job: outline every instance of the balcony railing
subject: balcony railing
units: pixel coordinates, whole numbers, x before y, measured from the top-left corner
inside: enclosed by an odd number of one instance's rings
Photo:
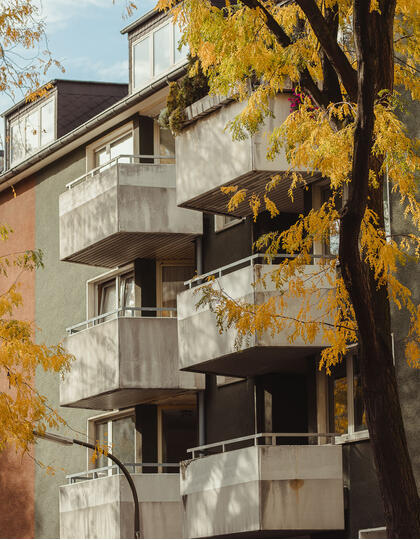
[[[80,176],[66,185],[66,189],[71,189],[102,172],[114,165],[118,165],[118,163],[141,164],[161,164],[163,160],[167,164],[175,164],[175,155],[136,155],[122,154],[113,158],[101,165]],[[150,159],[150,163],[145,163],[140,160]]]
[[[149,155],[120,155],[68,183],[66,191],[60,195],[59,204],[60,226],[60,260],[111,268],[129,263],[138,258],[171,259],[193,259],[193,239],[202,234],[202,215],[198,212],[178,208],[176,204],[176,176],[173,156]]]
[[[114,464],[115,465],[106,466],[66,475],[66,477],[68,484],[72,484],[83,481],[92,480],[109,476],[115,474],[122,475],[120,468]],[[131,474],[166,474],[161,472],[162,468],[169,469],[173,469],[173,472],[179,472],[180,467],[179,463],[147,463],[144,462],[140,463],[123,463]],[[144,472],[143,468],[153,468],[159,472]]]
[[[337,437],[341,435],[337,433],[260,433],[228,440],[200,446],[188,449],[186,453],[191,453],[194,460],[197,457],[205,457],[207,451],[211,450],[211,451],[219,449],[217,453],[223,453],[231,450],[231,447],[240,444],[244,447],[251,446],[276,446],[282,443],[278,441],[285,438],[294,438],[315,439],[314,444],[319,444],[320,439],[324,439],[334,445],[336,436]]]
[[[125,306],[96,316],[88,319],[87,320],[67,328],[66,329],[67,334],[70,335],[75,333],[105,322],[112,319],[123,317],[143,317],[148,316],[155,317],[176,317],[177,309],[172,307],[139,307]]]

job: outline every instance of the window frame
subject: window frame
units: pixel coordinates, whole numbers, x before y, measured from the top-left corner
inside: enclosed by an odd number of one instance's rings
[[[175,62],[175,24],[168,19],[167,19],[154,28],[148,33],[134,40],[131,44],[131,59],[130,84],[132,93],[140,90],[158,78],[164,77],[172,71],[175,67],[181,66],[187,62],[187,56]],[[166,70],[158,74],[153,73],[155,69],[154,64],[154,34],[167,25],[170,25],[170,61],[171,59],[170,67]],[[135,86],[135,47],[140,43],[150,37],[149,50],[149,70],[150,78],[146,80],[139,86]]]
[[[169,260],[162,259],[162,260],[156,260],[156,307],[163,308],[163,286],[162,288],[163,267],[168,266],[190,266],[195,269],[195,264],[193,260],[184,259],[184,260]]]
[[[134,457],[136,463],[141,462],[141,453],[142,443],[141,434],[135,429],[135,408],[133,407],[119,411],[112,411],[93,416],[87,419],[87,429],[88,439],[92,444],[96,444],[96,425],[107,422],[108,426],[108,442],[112,452],[112,446],[113,442],[112,437],[113,433],[112,428],[112,421],[130,417],[134,417]],[[89,449],[87,451],[87,470],[92,470],[98,468],[96,462],[92,461],[93,450]],[[115,465],[109,457],[107,460],[107,466]],[[107,474],[108,476],[112,476],[113,471],[110,469]]]
[[[100,307],[100,288],[105,284],[115,279],[116,293],[116,303],[115,310],[119,308],[121,278],[129,274],[134,273],[134,264],[131,263],[122,267],[111,270],[86,281],[86,315],[88,320],[99,315]],[[139,287],[135,286],[135,304],[141,303],[141,295]]]
[[[86,146],[86,173],[87,173],[96,168],[96,153],[100,150],[111,145],[119,139],[124,137],[130,133],[132,134],[133,142],[133,154],[136,154],[135,134],[134,123],[131,121],[118,128],[98,139],[92,143]]]
[[[30,107],[7,119],[9,139],[8,148],[8,156],[10,168],[24,161],[29,157],[34,155],[42,149],[53,143],[57,138],[57,101],[55,91],[53,94],[38,102],[36,102]],[[53,134],[52,139],[44,144],[42,144],[42,118],[41,109],[53,102]],[[26,124],[27,118],[36,113],[38,117],[38,131],[37,135],[38,139],[38,146],[33,150],[29,152],[27,150],[26,133]],[[12,130],[14,125],[18,125],[19,123],[23,123],[23,146],[24,150],[23,155],[19,160],[12,161],[13,149]]]
[[[215,214],[214,217],[214,229],[215,233],[219,233],[230,228],[235,226],[245,221],[245,218],[239,218],[234,216],[230,216],[223,214]],[[223,220],[228,217],[232,217],[233,219],[232,221],[228,222],[223,221]]]

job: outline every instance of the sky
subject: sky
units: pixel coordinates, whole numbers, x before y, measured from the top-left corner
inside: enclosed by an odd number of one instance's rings
[[[49,70],[44,82],[57,78],[81,80],[116,82],[128,82],[128,50],[127,35],[121,35],[120,30],[150,10],[154,8],[157,0],[135,0],[137,7],[132,16],[127,18],[125,10],[126,0],[38,0],[41,6],[43,19],[45,20],[49,48],[54,58],[60,62],[65,69],[65,74],[55,68]],[[0,93],[0,114],[12,106],[15,101],[19,101],[23,97],[17,95],[14,101],[9,97]]]

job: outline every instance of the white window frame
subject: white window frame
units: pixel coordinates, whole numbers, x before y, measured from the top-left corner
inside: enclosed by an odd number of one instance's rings
[[[170,20],[166,20],[161,24],[153,29],[150,33],[146,34],[133,42],[131,46],[131,56],[132,60],[130,77],[132,92],[138,91],[148,85],[152,81],[158,78],[164,77],[171,72],[175,68],[184,64],[187,62],[187,56],[175,63],[175,35],[174,37],[175,25]],[[156,75],[154,72],[154,34],[169,24],[170,26],[170,53],[171,65],[167,70]],[[135,87],[135,55],[134,50],[136,46],[147,38],[150,38],[149,49],[149,57],[150,63],[149,70],[150,78],[144,81],[141,86]]]
[[[134,417],[135,421],[135,408],[131,408],[120,411],[113,411],[96,415],[87,419],[87,427],[88,441],[96,445],[96,424],[108,422],[108,442],[110,446],[110,451],[112,454],[112,446],[113,442],[112,437],[112,421],[128,417]],[[134,457],[136,463],[141,461],[141,455],[142,441],[141,434],[134,427],[135,433],[134,441],[135,445],[134,452]],[[98,468],[97,463],[92,460],[93,451],[88,448],[87,457],[87,469],[90,470]],[[107,465],[110,466],[114,465],[111,459],[107,458]],[[112,476],[112,469],[108,471],[108,476]]]
[[[115,310],[119,308],[120,292],[120,278],[127,273],[134,272],[134,263],[129,264],[124,266],[101,274],[91,279],[87,280],[86,285],[86,296],[87,302],[86,311],[86,318],[91,319],[99,314],[99,294],[100,286],[105,283],[114,279],[116,282],[116,301]],[[141,305],[141,299],[140,288],[136,286],[135,289],[135,296],[136,304]]]
[[[214,219],[214,229],[216,233],[218,233],[235,226],[245,221],[245,218],[236,218],[234,217],[236,216],[231,216],[215,214]],[[229,222],[225,222],[225,218],[228,218],[226,217],[231,217],[235,218]]]
[[[124,137],[130,133],[132,134],[133,140],[133,147],[135,150],[135,138],[134,127],[133,122],[128,122],[119,128],[104,136],[90,144],[86,146],[86,173],[97,167],[96,166],[95,159],[96,152],[105,147],[109,146],[113,143],[119,139]]]
[[[9,143],[9,159],[10,167],[22,162],[29,157],[36,154],[38,152],[43,148],[53,143],[57,137],[57,102],[55,93],[51,96],[38,102],[31,107],[8,119]],[[52,102],[54,103],[53,111],[53,138],[48,142],[41,146],[41,136],[42,132],[41,117],[41,109],[45,106]],[[26,147],[26,118],[37,112],[39,120],[38,139],[39,144],[37,148],[30,152],[27,152]],[[20,122],[23,122],[23,137],[24,153],[23,157],[16,161],[12,161],[12,127]]]

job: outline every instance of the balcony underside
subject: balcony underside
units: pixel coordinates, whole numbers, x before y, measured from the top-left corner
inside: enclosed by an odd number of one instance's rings
[[[183,368],[183,371],[190,371],[236,377],[251,377],[268,373],[305,373],[307,369],[307,362],[315,354],[320,352],[321,347],[278,347],[256,346],[212,359],[205,362],[196,363],[192,366]]]
[[[220,186],[178,205],[181,207],[199,211],[220,214],[232,215],[238,217],[246,217],[252,214],[247,197],[238,207],[235,211],[229,212],[227,208],[232,194],[224,194],[221,190],[221,186]],[[301,185],[293,190],[293,201],[289,195],[289,191],[292,181],[291,177],[284,176],[282,180],[275,189],[268,194],[269,198],[274,202],[280,212],[296,213],[300,213],[304,212],[304,192]],[[238,185],[238,189],[247,189],[247,196],[256,193],[261,196],[261,203],[260,211],[266,210],[263,197],[266,192],[265,187],[270,178],[278,174],[282,174],[282,171],[272,171],[251,171],[232,181],[224,184],[223,187],[234,186]],[[305,173],[301,173],[308,183],[312,182],[319,178],[320,174],[312,175]]]
[[[62,404],[62,406],[97,410],[111,410],[124,408],[134,406],[138,404],[153,403],[163,404],[168,401],[172,405],[194,405],[196,391],[188,391],[176,389],[169,389],[165,388],[159,389],[155,388],[151,389],[145,388],[129,388],[127,389],[118,389],[82,399],[75,402]]]
[[[154,233],[118,232],[78,252],[64,258],[65,261],[108,268],[113,268],[125,264],[138,258],[169,259],[191,259],[194,255],[194,247],[193,240],[197,235]]]

